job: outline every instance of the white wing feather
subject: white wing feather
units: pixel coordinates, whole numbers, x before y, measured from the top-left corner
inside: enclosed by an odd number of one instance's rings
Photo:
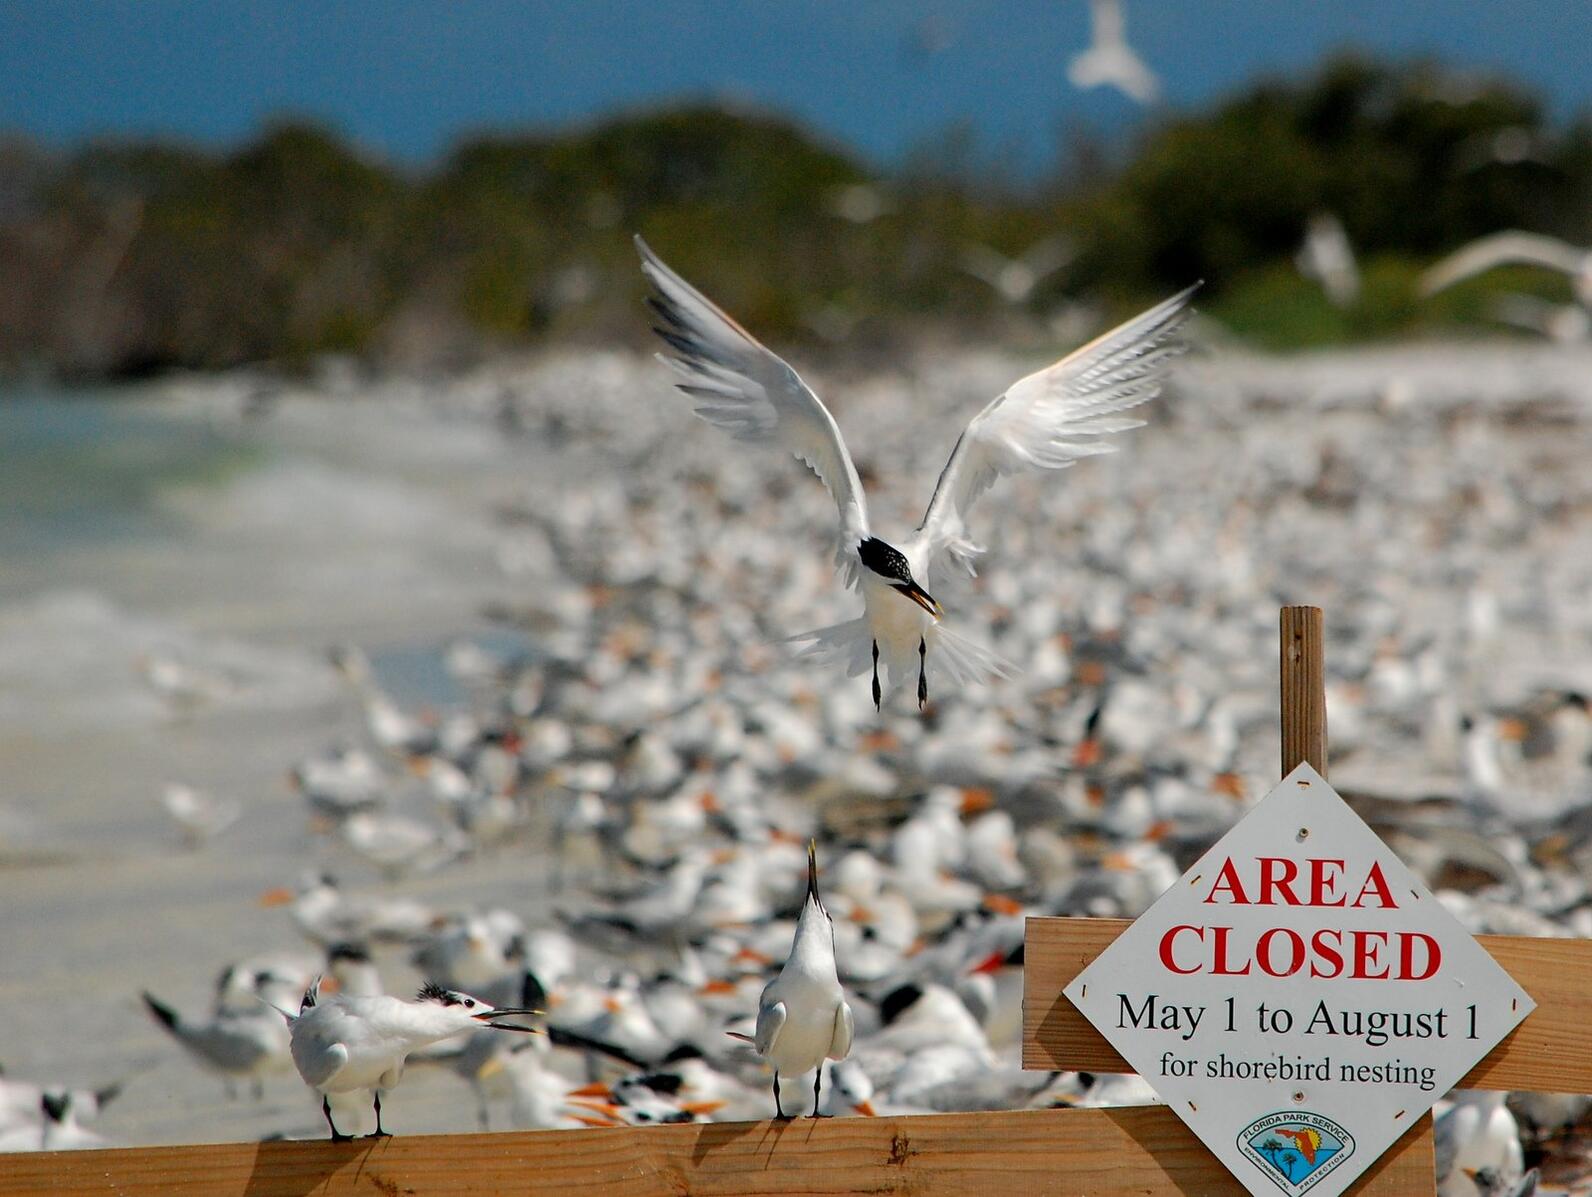
[[[1184,348],[1176,335],[1185,318],[1196,284],[1092,341],[1061,360],[1014,383],[971,420],[953,450],[907,553],[929,567],[945,555],[973,573],[973,560],[983,550],[969,539],[965,521],[974,503],[998,478],[1025,469],[1061,469],[1082,457],[1115,451],[1115,445],[1101,438],[1142,425],[1144,420],[1117,415],[1154,397],[1160,391],[1170,360]]]
[[[1443,259],[1427,271],[1419,281],[1422,295],[1429,295],[1465,279],[1505,264],[1536,265],[1574,275],[1584,268],[1588,252],[1551,237],[1519,231],[1505,231],[1478,239]]]
[[[753,1041],[755,1049],[760,1055],[767,1057],[772,1050],[787,1019],[787,1009],[783,1001],[779,1001],[769,1004],[760,1005],[757,1017]]]
[[[850,1051],[854,1035],[854,1019],[852,1011],[848,1003],[843,998],[837,1007],[832,1034],[831,1044],[827,1055],[831,1060],[844,1060]]]
[[[660,320],[655,330],[673,352],[657,356],[679,376],[678,389],[700,401],[695,413],[743,442],[780,445],[813,470],[834,497],[840,517],[840,538],[836,559],[849,584],[856,582],[856,545],[868,536],[865,500],[859,478],[833,417],[793,368],[747,333],[741,326],[662,262],[639,237],[634,240],[642,259],[642,269],[656,290],[648,302]]]

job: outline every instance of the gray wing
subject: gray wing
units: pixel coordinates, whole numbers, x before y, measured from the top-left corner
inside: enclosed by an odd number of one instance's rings
[[[836,1009],[831,1045],[827,1054],[830,1059],[843,1060],[849,1054],[852,1044],[854,1032],[854,1024],[853,1013],[848,1003],[843,998]]]
[[[944,553],[973,574],[973,560],[983,550],[970,540],[965,521],[975,501],[1000,477],[1026,469],[1062,469],[1083,457],[1115,451],[1115,446],[1103,437],[1143,425],[1142,420],[1116,414],[1148,401],[1160,391],[1172,358],[1183,350],[1177,335],[1198,283],[1101,336],[1053,364],[1014,383],[971,420],[953,450],[911,545],[931,565]]]
[[[792,367],[753,338],[740,325],[661,261],[638,235],[635,240],[644,273],[655,289],[648,302],[659,321],[654,330],[672,350],[657,356],[679,376],[678,389],[700,401],[695,413],[742,441],[781,446],[811,468],[829,490],[838,508],[841,528],[837,563],[851,582],[856,576],[855,546],[868,535],[865,501],[859,477],[831,414]]]
[[[787,1011],[785,1004],[781,1001],[760,1005],[754,1035],[754,1047],[760,1055],[767,1056],[772,1049],[786,1021]]]
[[[1435,1121],[1434,1129],[1435,1174],[1440,1184],[1453,1170],[1460,1145],[1456,1136],[1455,1110],[1451,1109]]]
[[[295,1034],[292,1044],[291,1054],[296,1068],[307,1085],[318,1089],[330,1082],[347,1062],[349,1058],[348,1047],[340,1042],[312,1032]]]

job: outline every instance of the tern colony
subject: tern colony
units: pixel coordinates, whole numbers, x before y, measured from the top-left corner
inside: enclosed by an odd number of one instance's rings
[[[524,473],[520,495],[493,511],[506,597],[497,615],[525,633],[523,659],[461,643],[444,658],[470,700],[429,720],[383,690],[380,674],[339,653],[350,709],[365,713],[366,744],[332,746],[294,767],[297,796],[247,794],[238,821],[209,820],[196,852],[242,856],[251,821],[297,815],[324,832],[283,869],[282,907],[226,956],[128,980],[128,1018],[143,987],[154,999],[126,1056],[106,1037],[104,1082],[151,1083],[136,1067],[205,1068],[171,1102],[101,1104],[88,1088],[3,1076],[6,1141],[33,1147],[131,1126],[121,1139],[215,1136],[219,1110],[263,1135],[327,1133],[294,1070],[285,1016],[322,972],[321,994],[412,993],[423,980],[526,1015],[545,1036],[491,1029],[415,1051],[384,1129],[453,1128],[458,1094],[494,1127],[576,1126],[773,1116],[772,1067],[755,1052],[761,995],[787,959],[806,900],[805,843],[817,838],[838,979],[854,1018],[850,1055],[824,1067],[820,1111],[845,1114],[1145,1099],[1131,1080],[1023,1073],[1017,1065],[1022,913],[1135,916],[1275,778],[1275,604],[1306,597],[1327,607],[1334,781],[1473,930],[1515,934],[1591,932],[1587,690],[1592,564],[1584,552],[1592,487],[1582,461],[1592,396],[1583,359],[1522,347],[1383,350],[1274,362],[1183,359],[1178,393],[1121,454],[1073,470],[1062,487],[1039,475],[1008,479],[1021,519],[984,517],[994,571],[935,595],[1022,673],[989,686],[936,687],[929,710],[874,710],[867,690],[788,659],[778,644],[792,629],[853,615],[821,556],[797,551],[830,512],[822,493],[764,455],[728,453],[656,385],[657,365],[615,353],[551,359],[528,369],[497,366],[446,386],[445,418],[495,421],[571,458]],[[875,512],[915,519],[923,501],[896,480],[933,477],[962,418],[1019,374],[1008,358],[940,352],[885,374],[847,376],[843,419]],[[1459,1138],[1555,1144],[1582,1104],[1514,1095],[1502,1112],[1457,1100]],[[326,1092],[339,1132],[372,1128],[370,1094]],[[1496,1149],[1488,1163],[1456,1154],[1454,1186],[1504,1178],[1515,1157]],[[225,965],[208,1001],[169,1001]],[[212,1096],[259,1087],[266,1100],[225,1106]],[[812,1081],[780,1062],[781,1081],[801,1093]],[[451,880],[477,904],[441,898]]]

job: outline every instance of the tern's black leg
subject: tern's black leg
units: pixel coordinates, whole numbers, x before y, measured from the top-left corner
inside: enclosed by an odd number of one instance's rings
[[[920,670],[918,682],[918,702],[921,711],[925,705],[928,693],[926,678],[926,639],[920,636],[919,654],[920,660]]]
[[[829,1116],[820,1114],[819,1109],[820,1092],[823,1067],[821,1060],[815,1072],[814,1091],[814,1103],[812,1117],[817,1118]]]
[[[776,1102],[777,1120],[784,1121],[788,1121],[791,1117],[784,1114],[781,1103],[779,1073],[775,1070],[773,1080],[773,1090]]]
[[[877,711],[881,709],[881,699],[882,693],[878,674],[879,648],[876,639],[872,643],[872,695]]]
[[[389,1132],[385,1131],[382,1126],[381,1113],[381,1106],[379,1090],[373,1091],[376,1122],[376,1130],[366,1137],[371,1138],[378,1138],[391,1137]]]
[[[334,1123],[328,1097],[323,1094],[323,1112],[332,1133],[332,1142],[344,1142],[351,1141],[353,1136],[339,1133]]]

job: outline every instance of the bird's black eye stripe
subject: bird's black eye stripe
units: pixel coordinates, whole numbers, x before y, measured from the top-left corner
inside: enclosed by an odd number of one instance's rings
[[[904,555],[892,546],[877,538],[870,537],[859,543],[858,554],[864,566],[871,571],[884,577],[899,581],[911,581],[910,567]]]

